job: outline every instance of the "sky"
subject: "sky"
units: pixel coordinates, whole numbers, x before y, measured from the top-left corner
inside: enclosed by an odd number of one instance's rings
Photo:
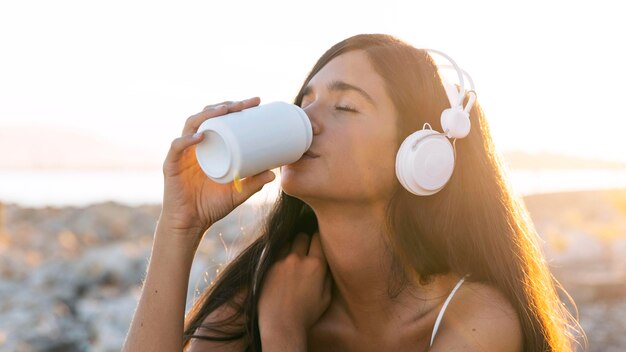
[[[207,104],[258,96],[265,102],[278,100],[291,101],[317,58],[334,43],[358,33],[388,33],[417,47],[443,50],[472,76],[497,149],[501,151],[518,150],[530,152],[547,151],[605,160],[626,161],[626,143],[620,133],[626,129],[626,113],[621,108],[626,78],[626,46],[623,39],[626,27],[619,1],[379,1],[168,1],[4,1],[0,2],[0,131],[15,131],[12,144],[36,144],[40,134],[55,135],[56,131],[67,131],[85,138],[59,138],[52,142],[75,147],[91,139],[114,144],[117,149],[137,151],[160,160],[181,130],[187,117],[200,111]],[[19,156],[20,146],[9,152]]]

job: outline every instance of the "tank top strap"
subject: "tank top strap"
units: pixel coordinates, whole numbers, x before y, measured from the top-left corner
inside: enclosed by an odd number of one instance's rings
[[[450,293],[444,303],[436,319],[431,338],[430,342],[429,347],[432,346],[435,337],[442,319],[445,311],[449,303],[454,295],[469,275],[470,274],[467,274],[460,279]]]

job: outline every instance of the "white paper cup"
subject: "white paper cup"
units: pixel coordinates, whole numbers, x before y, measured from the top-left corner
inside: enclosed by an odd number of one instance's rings
[[[198,132],[203,132],[205,136],[203,141],[196,145],[196,157],[201,168],[208,177],[219,183],[228,183],[233,181],[236,177],[243,178],[271,169],[297,161],[310,147],[312,140],[312,126],[306,113],[298,106],[284,102],[274,102],[266,104],[206,120],[198,127]]]

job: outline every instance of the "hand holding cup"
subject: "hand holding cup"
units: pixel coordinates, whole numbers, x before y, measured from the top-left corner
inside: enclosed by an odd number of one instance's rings
[[[197,246],[204,232],[214,223],[221,219],[259,190],[266,184],[274,180],[275,176],[271,171],[266,170],[254,175],[247,177],[241,181],[241,191],[237,190],[233,182],[225,183],[218,183],[207,177],[197,162],[195,150],[197,144],[203,141],[206,136],[202,133],[196,133],[200,125],[206,120],[259,105],[260,99],[257,97],[234,102],[226,102],[205,107],[203,111],[188,118],[183,129],[182,136],[174,140],[163,164],[164,186],[163,206],[159,221],[159,226],[163,226],[173,235],[189,238],[189,243]]]

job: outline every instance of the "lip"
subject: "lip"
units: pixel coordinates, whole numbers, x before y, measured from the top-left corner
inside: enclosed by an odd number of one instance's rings
[[[307,152],[302,155],[305,156],[312,158],[316,158],[319,157],[319,154],[317,154],[309,150]]]

